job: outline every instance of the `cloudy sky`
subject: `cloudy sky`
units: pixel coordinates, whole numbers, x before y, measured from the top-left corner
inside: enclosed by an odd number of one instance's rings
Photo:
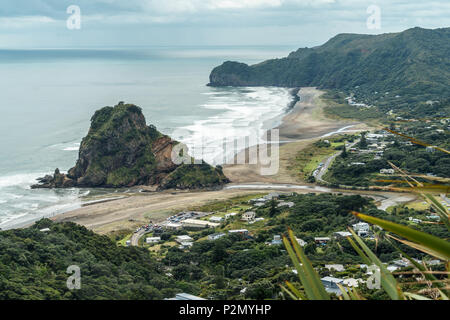
[[[429,0],[327,0],[2,0],[0,11],[0,48],[7,48],[107,47],[130,46],[189,45],[282,45],[311,46],[320,44],[336,34],[344,32],[363,33],[375,33],[394,32],[417,26],[427,28],[450,27],[450,0]],[[81,28],[73,30],[67,29],[67,8],[71,5],[77,5],[81,11]],[[372,5],[379,6],[381,14],[380,29],[368,29],[367,20],[370,15],[366,10]]]

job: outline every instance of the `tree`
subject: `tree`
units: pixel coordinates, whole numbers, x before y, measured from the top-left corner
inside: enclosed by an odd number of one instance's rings
[[[341,155],[342,158],[347,158],[348,156],[348,155],[345,144],[344,143],[343,149]]]
[[[272,217],[273,217],[278,214],[277,201],[274,199],[272,199],[269,204],[270,205],[269,210],[269,216]]]
[[[365,135],[366,135],[365,131],[364,133],[361,133],[361,138],[359,144],[359,148],[362,149],[366,149],[368,145],[367,146],[367,141]]]

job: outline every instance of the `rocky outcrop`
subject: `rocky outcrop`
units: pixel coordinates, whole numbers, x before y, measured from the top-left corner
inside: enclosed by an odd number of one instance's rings
[[[159,189],[172,188],[180,188],[184,189],[197,188],[209,188],[221,185],[229,181],[222,173],[221,167],[215,168],[205,163],[200,165],[188,164],[176,165],[171,158],[173,147],[179,143],[162,134],[153,125],[147,126],[142,110],[137,105],[120,103],[114,107],[105,107],[95,112],[91,120],[91,126],[87,135],[81,142],[78,159],[75,166],[69,170],[67,174],[62,174],[57,168],[53,176],[49,175],[38,179],[38,183],[31,188],[105,187],[128,187],[138,185],[156,185]]]

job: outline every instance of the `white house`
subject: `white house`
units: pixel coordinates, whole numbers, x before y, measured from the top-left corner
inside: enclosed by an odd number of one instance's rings
[[[304,247],[307,243],[307,242],[299,238],[296,238],[297,241],[300,246]]]
[[[225,214],[225,219],[228,219],[237,215],[239,214],[235,212],[233,212],[231,213]]]
[[[353,228],[358,235],[359,236],[365,237],[369,235],[369,224],[367,223],[361,222],[359,223],[351,225],[353,226]]]
[[[209,218],[209,221],[219,223],[223,221],[225,219],[222,217],[217,216],[213,216]]]
[[[219,239],[223,237],[224,236],[226,235],[223,233],[217,233],[215,234],[209,235],[208,238],[209,240],[214,241]]]
[[[165,223],[165,228],[173,230],[178,230],[182,228],[182,225],[178,223],[174,223],[170,222],[166,224]]]
[[[186,242],[192,242],[193,240],[190,236],[186,235],[179,235],[181,236],[177,236],[175,241],[181,244],[181,243]]]
[[[256,213],[252,211],[248,212],[246,212],[242,215],[241,220],[249,222],[249,221],[253,221],[256,217]]]
[[[294,206],[294,202],[280,202],[278,205],[278,207],[281,207],[286,206],[290,208],[292,208]]]
[[[335,232],[333,235],[337,238],[343,238],[350,237],[353,235],[350,232],[342,231],[338,232]]]
[[[157,243],[161,241],[161,238],[159,237],[147,237],[146,239],[146,243],[148,244]]]
[[[330,265],[325,265],[325,269],[326,268],[331,271],[331,270],[335,270],[336,271],[341,272],[345,270],[344,266],[341,264],[328,264]]]

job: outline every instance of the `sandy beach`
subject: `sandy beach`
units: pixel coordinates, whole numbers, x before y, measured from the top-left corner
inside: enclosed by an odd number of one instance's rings
[[[351,125],[355,128],[364,128],[365,124],[332,120],[325,117],[323,110],[324,102],[319,98],[322,92],[314,88],[302,88],[299,92],[301,99],[283,119],[282,123],[278,128],[280,132],[280,141],[284,142],[280,149],[280,162],[278,174],[270,176],[262,176],[259,171],[259,165],[224,165],[225,174],[237,188],[212,191],[171,191],[138,193],[117,200],[97,203],[53,217],[54,221],[71,221],[83,225],[97,233],[104,234],[120,230],[130,230],[147,223],[151,220],[155,223],[162,221],[175,212],[216,201],[249,194],[263,193],[261,184],[280,184],[279,191],[312,192],[309,188],[302,189],[281,187],[281,184],[290,184],[306,186],[312,186],[298,180],[289,170],[290,161],[312,141],[332,132]],[[254,184],[256,188],[239,188],[239,184],[249,184]],[[256,152],[257,146],[241,152]],[[277,190],[277,187],[273,185],[265,190]],[[330,192],[326,188],[325,190],[316,192]]]

